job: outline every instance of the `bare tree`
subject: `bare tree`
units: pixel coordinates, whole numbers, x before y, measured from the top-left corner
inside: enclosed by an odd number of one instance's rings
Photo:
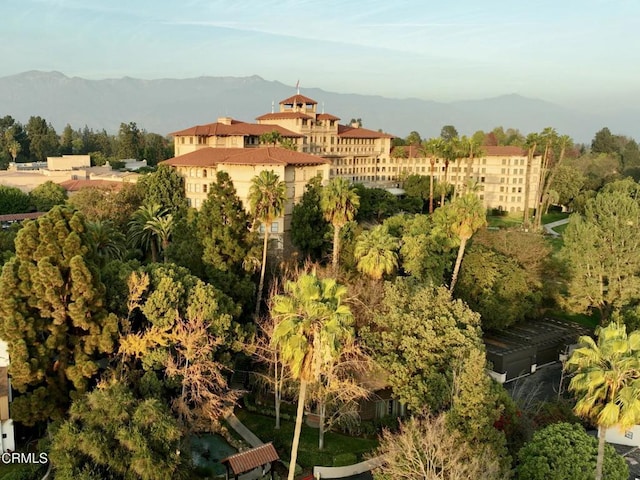
[[[463,440],[458,432],[447,427],[445,414],[436,417],[428,416],[414,417],[401,423],[398,433],[392,433],[386,429],[383,433],[376,453],[385,457],[385,462],[376,473],[376,479],[412,480],[416,479],[435,480],[463,480],[474,479],[495,480],[505,478],[497,458],[482,451],[480,447],[473,447]]]
[[[320,381],[311,385],[308,397],[309,402],[315,403],[317,409],[319,430],[319,438],[318,449],[322,450],[324,446],[324,434],[338,423],[351,424],[359,421],[359,401],[370,396],[371,392],[367,387],[366,377],[373,369],[373,360],[365,354],[357,343],[352,342],[345,346],[339,358],[321,377]]]

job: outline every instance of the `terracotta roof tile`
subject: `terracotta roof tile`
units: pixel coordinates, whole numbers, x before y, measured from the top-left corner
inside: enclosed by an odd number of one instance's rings
[[[309,115],[305,114],[301,112],[276,112],[274,113],[268,113],[260,116],[255,119],[260,120],[283,119],[294,119],[298,118],[303,119],[313,119],[313,117]]]
[[[234,474],[237,475],[247,472],[280,459],[272,443],[267,443],[267,444],[233,455],[221,460],[220,464],[224,464],[228,463]]]
[[[283,104],[314,104],[318,105],[316,101],[308,97],[298,94],[297,94],[283,100],[278,103]]]
[[[481,148],[484,153],[484,156],[526,156],[527,154],[526,150],[522,149],[521,147],[515,146],[482,146]]]
[[[32,212],[30,213],[6,214],[0,215],[0,222],[14,222],[18,221],[35,219],[45,214],[47,212]]]
[[[237,136],[253,135],[258,136],[275,130],[285,137],[301,137],[302,135],[293,132],[277,125],[270,125],[250,123],[232,120],[230,125],[218,122],[204,125],[198,125],[179,131],[170,133],[169,136],[203,136],[207,137],[212,136]]]
[[[69,180],[59,183],[64,189],[70,192],[75,192],[85,188],[105,188],[115,190],[121,190],[125,184],[122,182],[111,181],[105,180],[93,180],[81,179],[79,180]]]
[[[312,165],[330,164],[330,160],[317,156],[276,147],[240,148],[218,148],[206,147],[183,155],[166,160],[159,163],[174,166],[214,166],[219,164],[228,165]]]
[[[340,120],[340,118],[334,115],[326,113],[322,113],[317,115],[317,119],[320,120]]]
[[[338,125],[338,136],[346,138],[395,138],[395,136],[384,133],[367,129],[361,127],[357,128],[343,125]]]

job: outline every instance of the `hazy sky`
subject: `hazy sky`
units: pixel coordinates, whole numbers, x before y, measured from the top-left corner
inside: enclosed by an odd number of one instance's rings
[[[301,86],[316,87],[337,92],[376,94],[397,98],[412,97],[442,101],[480,98],[515,93],[573,106],[580,103],[617,104],[640,93],[640,0],[437,0],[304,1],[284,0],[0,0],[0,77],[30,70],[56,70],[70,76],[98,79],[128,76],[147,79],[255,75],[293,85],[300,79]]]

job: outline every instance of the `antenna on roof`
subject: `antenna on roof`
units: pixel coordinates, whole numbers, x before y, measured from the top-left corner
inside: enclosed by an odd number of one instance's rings
[[[271,113],[274,113],[275,103],[272,99],[272,106]]]
[[[325,112],[325,103],[323,100],[322,105],[322,114],[326,113]]]
[[[300,81],[298,80],[296,84],[297,95],[301,94],[300,93],[300,89],[299,87]]]

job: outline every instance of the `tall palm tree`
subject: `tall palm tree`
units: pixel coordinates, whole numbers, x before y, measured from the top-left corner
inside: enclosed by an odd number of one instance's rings
[[[158,261],[159,239],[155,231],[147,227],[147,224],[165,215],[168,211],[162,208],[159,204],[143,204],[135,211],[129,224],[128,240],[131,246],[136,248],[140,247],[144,253],[150,251],[154,263]]]
[[[433,213],[434,182],[434,175],[436,159],[442,149],[442,139],[434,138],[435,139],[430,139],[422,143],[420,150],[422,155],[429,158],[430,164],[430,175],[429,198],[429,214]]]
[[[525,143],[525,147],[527,150],[527,162],[525,176],[524,201],[523,227],[526,231],[530,226],[530,216],[529,212],[530,206],[531,179],[533,158],[536,152],[538,144],[540,140],[538,133],[530,133],[526,138]]]
[[[355,245],[354,254],[357,261],[357,269],[361,272],[367,274],[375,280],[380,280],[384,274],[392,273],[398,267],[398,256],[397,251],[399,247],[399,240],[390,234],[387,227],[383,225],[379,225],[368,231],[363,231],[358,237]]]
[[[599,328],[597,332],[597,342],[587,335],[579,338],[580,347],[572,353],[565,366],[568,371],[575,373],[568,387],[579,397],[574,409],[579,416],[590,419],[598,426],[599,434],[598,452],[595,476],[596,480],[600,480],[602,476],[606,430],[611,427],[627,428],[640,423],[640,330],[627,334],[625,325],[613,321],[608,326]]]
[[[331,180],[327,186],[323,188],[320,205],[326,220],[330,222],[334,228],[332,262],[334,273],[337,272],[340,249],[340,232],[342,227],[355,218],[359,204],[359,197],[354,189],[345,178],[338,177]]]
[[[354,318],[348,306],[341,302],[347,293],[346,287],[337,283],[335,279],[318,279],[315,274],[304,274],[294,282],[287,282],[285,286],[285,295],[278,295],[273,298],[271,313],[277,323],[273,335],[272,344],[279,349],[282,360],[290,369],[294,378],[300,381],[296,421],[292,446],[288,480],[293,480],[304,410],[306,392],[308,384],[319,380],[323,372],[328,370],[340,355],[343,346],[353,339],[353,328]]]
[[[263,225],[264,233],[262,260],[260,278],[257,296],[255,315],[257,319],[260,312],[260,306],[264,285],[264,280],[267,256],[269,231],[273,222],[278,218],[283,215],[286,199],[286,185],[273,170],[264,170],[252,179],[249,191],[249,197],[250,209],[255,220],[259,221]]]
[[[448,219],[449,225],[449,229],[458,239],[460,243],[450,286],[450,291],[453,291],[455,286],[467,242],[478,229],[486,224],[486,212],[482,203],[474,193],[468,193],[455,199],[448,207],[445,215]]]
[[[151,232],[156,237],[158,242],[160,245],[163,255],[163,262],[167,263],[168,259],[167,255],[170,242],[170,238],[173,232],[174,226],[174,219],[172,214],[167,214],[163,216],[157,216],[148,220],[144,225],[143,229]]]

